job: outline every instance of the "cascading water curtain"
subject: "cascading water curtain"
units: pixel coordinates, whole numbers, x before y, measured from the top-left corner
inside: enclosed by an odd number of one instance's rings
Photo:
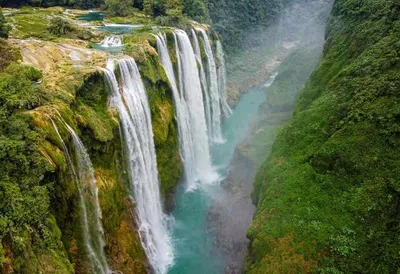
[[[211,116],[209,137],[212,143],[221,143],[225,141],[222,136],[221,125],[221,110],[219,89],[217,71],[217,69],[209,37],[204,29],[198,28],[197,30],[200,32],[203,42],[205,52],[207,56],[208,80],[208,90],[211,109]]]
[[[103,39],[100,43],[100,46],[108,48],[118,47],[122,47],[122,41],[121,37],[116,35],[111,35],[113,36],[108,36]]]
[[[207,128],[209,135],[213,130],[212,125],[212,121],[211,117],[212,113],[211,108],[211,103],[209,91],[209,87],[201,56],[201,53],[199,41],[195,30],[193,29],[192,28],[191,32],[193,40],[193,44],[196,57],[198,63],[200,67],[199,69],[200,71],[200,76],[203,92],[204,98],[205,112],[206,116]]]
[[[73,129],[60,118],[61,121],[70,133],[73,141],[77,168],[76,170],[66,145],[60,134],[55,122],[51,118],[51,121],[58,137],[60,138],[61,142],[67,162],[69,168],[77,185],[81,218],[81,223],[83,234],[83,238],[91,269],[94,273],[103,274],[112,273],[108,265],[104,251],[105,244],[104,237],[104,233],[101,221],[101,209],[99,204],[97,182],[95,176],[93,167],[89,156],[82,142]]]
[[[114,61],[110,60],[105,70],[106,78],[112,90],[112,94],[111,103],[119,112],[128,163],[129,176],[135,204],[136,216],[141,242],[151,266],[156,273],[166,273],[169,267],[173,262],[173,250],[167,226],[167,216],[163,213],[159,185],[156,155],[152,127],[150,110],[147,95],[138,69],[134,59],[128,57],[118,60],[118,65],[121,78],[121,86],[119,86],[114,72],[115,68]]]
[[[219,95],[220,97],[221,106],[225,118],[229,117],[232,113],[232,110],[229,105],[227,101],[228,97],[227,88],[227,79],[226,70],[225,57],[223,49],[221,42],[217,39],[216,46],[216,51],[217,57],[219,61],[219,66],[217,70],[218,78]]]
[[[202,184],[209,184],[217,181],[218,176],[212,165],[209,147],[209,141],[207,131],[206,116],[205,112],[201,82],[195,53],[187,33],[181,30],[174,30],[175,52],[177,56],[178,77],[176,80],[165,38],[165,36],[158,36],[158,47],[160,58],[169,79],[171,83],[179,83],[179,88],[175,85],[176,90],[173,94],[177,112],[176,116],[180,134],[180,141],[181,153],[184,164],[187,185],[189,189],[193,189]]]

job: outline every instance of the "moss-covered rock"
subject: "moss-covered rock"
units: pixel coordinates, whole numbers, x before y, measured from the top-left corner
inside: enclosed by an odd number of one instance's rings
[[[61,135],[68,148],[72,149],[72,141],[69,133],[61,120],[71,125],[80,136],[91,158],[94,167],[99,189],[100,202],[103,214],[102,220],[105,232],[106,244],[106,254],[112,268],[127,273],[147,273],[147,261],[136,230],[134,217],[132,213],[134,209],[129,197],[129,184],[124,167],[124,158],[118,121],[108,109],[108,99],[109,93],[103,74],[96,70],[83,68],[80,72],[74,71],[68,75],[68,80],[74,83],[63,91],[69,97],[59,96],[52,87],[57,84],[51,82],[60,71],[45,71],[45,75],[52,76],[41,84],[47,86],[46,93],[55,95],[47,97],[47,104],[28,112],[37,130],[42,133],[42,138],[37,147],[37,152],[41,154],[44,160],[51,168],[45,175],[45,181],[54,181],[48,197],[51,209],[53,229],[51,235],[62,239],[63,246],[58,246],[58,250],[50,255],[42,252],[33,245],[32,256],[27,251],[23,260],[14,245],[8,248],[6,238],[2,247],[7,262],[3,263],[2,269],[15,269],[24,273],[35,273],[39,272],[54,273],[69,273],[73,271],[80,273],[88,272],[86,262],[80,223],[80,211],[78,193],[72,174],[68,167],[61,141],[55,131],[52,122],[56,124]],[[31,267],[26,268],[29,259]]]

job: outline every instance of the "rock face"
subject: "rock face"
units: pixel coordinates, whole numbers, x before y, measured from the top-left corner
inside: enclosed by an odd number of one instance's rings
[[[58,124],[60,118],[72,126],[81,139],[92,161],[99,190],[99,197],[106,244],[105,250],[110,269],[126,273],[146,273],[150,271],[137,231],[134,213],[134,207],[129,194],[129,185],[126,170],[125,156],[123,152],[118,117],[113,109],[109,108],[108,101],[110,91],[105,81],[103,73],[98,67],[104,67],[109,54],[103,52],[86,48],[87,42],[65,39],[60,43],[31,39],[24,40],[12,39],[8,42],[18,51],[21,63],[41,70],[43,77],[34,85],[40,85],[44,91],[44,99],[42,104],[27,113],[32,121],[34,130],[41,133],[41,141],[36,148],[43,158],[45,165],[52,167],[43,176],[43,181],[53,180],[54,186],[48,194],[51,198],[51,211],[48,218],[54,219],[54,234],[58,241],[54,244],[61,248],[56,250],[35,252],[37,258],[47,257],[39,262],[28,258],[15,251],[12,239],[3,240],[0,257],[6,259],[0,268],[1,273],[41,273],[67,273],[67,270],[58,272],[54,269],[65,269],[77,273],[89,273],[81,235],[80,214],[76,188],[73,179],[67,166],[63,148],[52,126],[50,117]],[[138,66],[148,93],[161,186],[162,197],[168,197],[181,176],[182,168],[172,100],[171,89],[155,50],[151,45],[151,34],[143,38],[134,50],[130,49],[125,53],[138,58]],[[73,147],[71,136],[60,123],[60,133],[70,151]],[[34,247],[36,243],[32,241],[30,245]]]

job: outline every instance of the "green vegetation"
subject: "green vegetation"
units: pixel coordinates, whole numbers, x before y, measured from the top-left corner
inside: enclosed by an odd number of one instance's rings
[[[2,71],[8,67],[11,63],[16,61],[20,58],[20,54],[19,50],[14,47],[11,46],[7,41],[8,40],[2,39],[0,37],[0,52],[2,53],[0,56],[0,71]]]
[[[13,38],[19,38],[23,39],[31,37],[36,37],[44,40],[48,40],[52,38],[52,35],[48,32],[48,27],[50,24],[51,19],[62,14],[62,8],[51,8],[43,10],[38,11],[31,7],[24,7],[18,11],[14,12],[9,16],[7,18],[8,23],[12,24],[13,28],[11,29],[10,34]]]
[[[92,37],[92,33],[88,30],[79,28],[72,23],[60,17],[54,17],[50,22],[49,26],[47,28],[50,34],[51,34],[57,37],[65,37],[73,39],[90,40]]]
[[[2,0],[1,2],[0,0],[0,5],[4,6],[5,7],[12,7],[31,6],[42,7],[63,6],[67,6],[79,8],[88,9],[98,7],[102,4],[103,4],[103,0]]]
[[[70,22],[59,17],[54,17],[50,22],[48,29],[50,33],[56,36],[65,36],[75,31],[75,29],[73,25]]]
[[[47,163],[38,150],[39,144],[44,141],[42,132],[36,130],[29,115],[25,112],[37,107],[46,102],[43,89],[40,85],[35,84],[42,76],[40,72],[32,68],[19,65],[11,64],[4,71],[0,72],[0,200],[0,269],[1,273],[37,273],[49,271],[55,273],[72,273],[72,266],[69,262],[60,240],[61,234],[51,213],[49,193],[53,191],[54,183],[51,177],[45,175],[54,170],[52,166]]]
[[[398,40],[400,36],[400,4],[394,0],[365,1],[351,0],[336,0],[326,33],[327,40],[322,61],[307,83],[298,101],[293,119],[278,135],[268,159],[260,170],[256,183],[254,198],[257,203],[257,215],[247,234],[251,240],[251,248],[248,260],[248,273],[300,273],[317,271],[323,273],[397,273],[400,268],[399,251],[400,217],[398,207],[400,196],[399,128],[400,48]]]
[[[10,29],[10,26],[8,26],[2,12],[1,7],[0,10],[0,38],[8,38],[8,33]]]
[[[55,109],[57,108],[63,119],[77,130],[90,154],[94,166],[100,193],[100,200],[103,211],[103,223],[108,247],[107,252],[112,267],[128,273],[145,273],[147,263],[134,225],[135,221],[130,213],[132,208],[128,193],[129,185],[124,168],[122,146],[120,140],[118,123],[108,111],[107,105],[108,91],[102,74],[97,72],[81,75],[75,86],[75,99],[69,107],[46,93],[43,85],[35,83],[43,77],[40,72],[32,68],[11,64],[0,74],[1,130],[0,154],[2,165],[0,169],[0,196],[2,197],[0,205],[0,231],[1,239],[0,273],[88,273],[82,239],[80,221],[80,210],[74,180],[67,166],[61,144],[48,118],[53,117],[67,146],[71,149],[71,139],[70,135],[56,117]]]
[[[110,16],[126,16],[132,13],[133,8],[132,5],[132,1],[130,0],[105,0],[105,4],[104,5],[108,12]]]
[[[9,33],[12,38],[25,39],[34,37],[42,40],[49,41],[49,40],[54,41],[60,40],[59,38],[77,39],[86,40],[93,40],[97,39],[96,34],[89,28],[79,26],[66,15],[63,15],[63,8],[59,7],[56,7],[41,9],[30,7],[24,7],[17,11],[12,11],[7,17],[7,21],[12,27]]]
[[[227,52],[230,53],[236,52],[247,47],[254,47],[257,40],[257,35],[248,35],[253,34],[260,30],[263,30],[273,23],[283,9],[284,3],[295,2],[288,0],[249,0],[208,0],[208,8],[213,25],[216,30],[221,36]],[[258,43],[264,43],[264,41],[258,41]]]
[[[32,8],[22,8],[19,12],[12,14],[12,16],[7,18],[8,22],[14,25],[10,33],[10,36],[25,39],[23,38],[36,37],[42,39],[47,39],[51,36],[47,29],[49,25],[51,16],[61,13],[61,9],[60,11],[47,10],[47,12],[38,13],[34,13]]]

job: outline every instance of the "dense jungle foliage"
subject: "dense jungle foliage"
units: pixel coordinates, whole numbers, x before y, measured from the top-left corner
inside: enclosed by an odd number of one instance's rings
[[[305,273],[316,271],[323,273],[398,273],[400,266],[400,180],[400,162],[398,157],[400,150],[400,42],[400,3],[395,0],[336,0],[326,32],[326,42],[323,59],[307,83],[297,103],[294,118],[279,134],[273,146],[271,154],[259,173],[253,198],[257,203],[257,213],[248,235],[251,240],[251,249],[248,262],[248,273]]]
[[[43,139],[42,135],[35,129],[29,116],[26,112],[42,104],[49,99],[42,88],[35,83],[42,77],[41,72],[33,68],[20,65],[14,62],[20,55],[4,40],[0,39],[0,47],[2,55],[0,59],[0,191],[0,243],[0,265],[12,263],[16,271],[23,273],[37,273],[37,265],[46,263],[50,258],[61,262],[59,270],[69,263],[62,258],[55,259],[60,253],[65,256],[60,238],[61,233],[58,228],[54,218],[50,213],[50,193],[53,187],[53,181],[44,180],[46,172],[52,171],[53,167],[45,163],[44,159],[38,151],[38,145]],[[0,268],[0,272],[7,273],[9,269]],[[70,269],[66,268],[64,273],[69,273]],[[9,256],[12,249],[13,256]]]

